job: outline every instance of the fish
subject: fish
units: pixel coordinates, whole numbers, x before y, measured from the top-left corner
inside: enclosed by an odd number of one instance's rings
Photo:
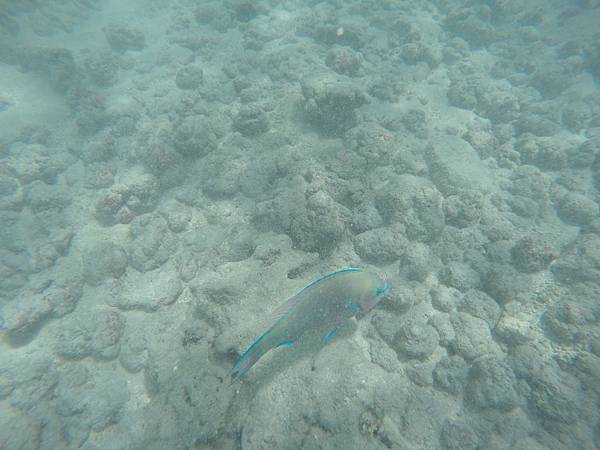
[[[335,335],[338,328],[342,323],[358,314],[365,314],[376,306],[378,302],[388,294],[391,287],[385,278],[375,273],[356,268],[347,268],[326,275],[312,282],[290,298],[274,312],[271,326],[251,344],[239,358],[229,372],[231,384],[239,380],[265,354],[272,349],[279,347],[296,347],[303,339],[315,334],[322,339],[324,344],[329,343]]]

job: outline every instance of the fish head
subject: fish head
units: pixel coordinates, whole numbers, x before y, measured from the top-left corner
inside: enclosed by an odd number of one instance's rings
[[[360,307],[361,313],[365,313],[369,311],[377,305],[381,299],[385,297],[390,292],[390,285],[384,276],[374,273],[364,272],[365,278],[361,291],[361,294],[358,303]]]

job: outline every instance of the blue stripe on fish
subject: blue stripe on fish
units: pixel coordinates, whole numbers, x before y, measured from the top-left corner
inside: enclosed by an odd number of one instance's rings
[[[316,284],[329,278],[331,278],[342,273],[355,272],[363,272],[363,269],[355,268],[345,268],[347,269],[342,269],[331,273],[324,276],[312,282],[306,286],[301,290],[298,293]]]
[[[324,341],[327,343],[328,343],[332,340],[335,335],[337,331],[337,327],[336,327],[324,337]]]
[[[256,361],[264,354],[265,350],[263,349],[261,344],[263,340],[271,330],[270,328],[262,335],[253,342],[230,370],[229,374],[231,377],[231,384],[232,384],[249,370]]]

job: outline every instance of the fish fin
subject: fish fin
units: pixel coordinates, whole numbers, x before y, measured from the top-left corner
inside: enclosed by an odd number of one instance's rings
[[[327,343],[331,342],[337,331],[338,329],[336,324],[334,327],[328,329],[327,331],[328,331],[324,338],[325,343]]]
[[[238,360],[229,372],[231,379],[230,385],[237,381],[267,352],[270,348],[265,345],[264,339],[271,330],[269,330],[255,340]]]
[[[279,343],[277,347],[286,347],[290,348],[292,347],[296,347],[297,341],[291,340],[287,340],[289,341],[283,341]]]
[[[326,275],[310,283],[295,294],[291,297],[284,303],[275,310],[271,317],[271,326],[284,316],[289,311],[300,301],[303,297],[302,293],[309,288],[314,285],[327,279],[331,278],[335,276],[343,273],[354,272],[362,272],[362,269],[354,268],[346,268]]]

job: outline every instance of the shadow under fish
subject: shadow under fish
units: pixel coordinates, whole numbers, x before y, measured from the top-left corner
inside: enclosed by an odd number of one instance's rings
[[[268,350],[279,347],[295,347],[306,341],[311,341],[316,337],[325,344],[331,341],[342,324],[349,319],[359,314],[364,314],[372,309],[388,292],[390,287],[387,281],[377,274],[354,268],[350,268],[334,272],[312,282],[297,293],[275,311],[272,325],[259,337],[250,346],[238,360],[230,371],[231,384],[240,379]]]

